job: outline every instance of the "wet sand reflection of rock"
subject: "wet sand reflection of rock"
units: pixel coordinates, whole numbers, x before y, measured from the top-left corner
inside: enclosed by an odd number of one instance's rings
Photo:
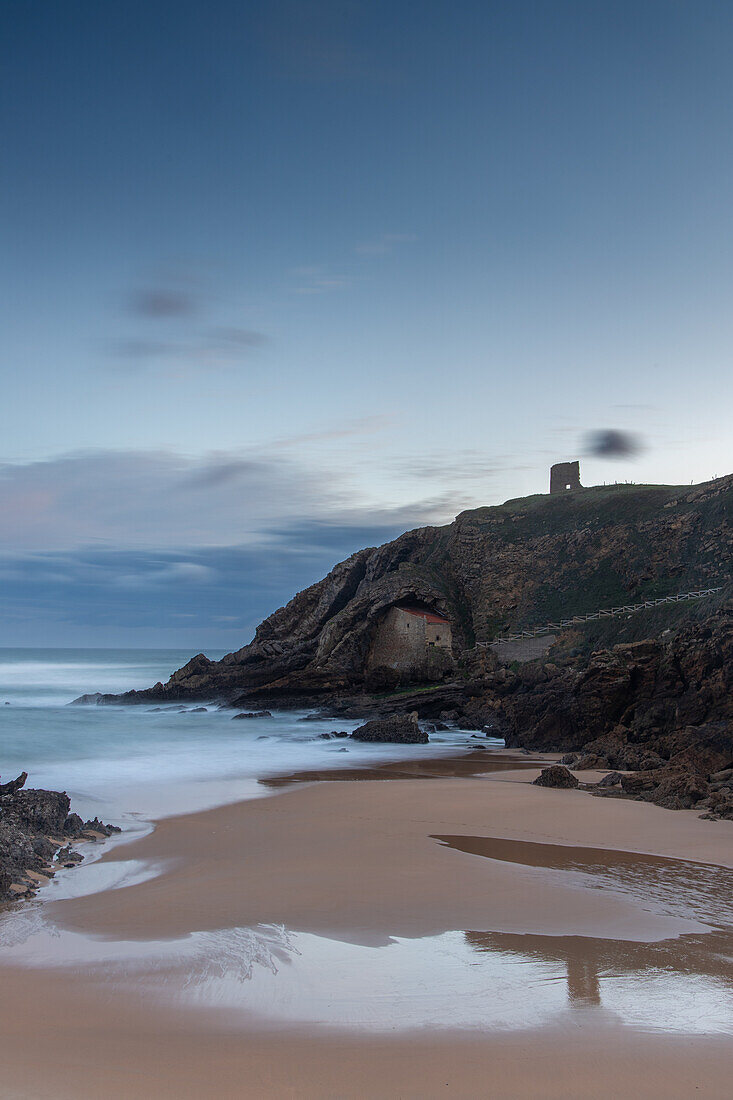
[[[575,936],[551,936],[472,931],[464,933],[475,951],[513,956],[524,962],[537,961],[557,967],[557,976],[566,978],[569,1004],[577,1008],[602,1005],[604,981],[629,981],[642,1000],[648,987],[662,975],[682,981],[712,980],[718,984],[722,996],[733,994],[733,871],[726,867],[613,850],[584,848],[473,836],[435,836],[443,844],[462,852],[516,865],[563,878],[588,888],[607,889],[643,900],[645,907],[658,912],[694,918],[710,927],[710,931],[650,943]]]
[[[711,978],[720,982],[722,990],[733,993],[733,930],[721,929],[697,936],[685,936],[656,943],[640,943],[573,936],[562,937],[470,931],[465,933],[467,942],[478,952],[510,955],[525,962],[538,961],[557,966],[558,977],[564,972],[570,1005],[574,1007],[601,1006],[603,980],[625,978],[636,982],[642,996],[646,978],[656,978],[661,973],[682,978]]]

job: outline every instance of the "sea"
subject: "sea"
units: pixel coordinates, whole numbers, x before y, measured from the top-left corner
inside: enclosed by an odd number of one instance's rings
[[[0,782],[28,771],[27,786],[68,791],[75,812],[125,826],[269,794],[261,779],[302,770],[352,767],[404,758],[404,746],[375,745],[321,737],[335,730],[351,732],[359,722],[340,719],[316,719],[304,711],[275,712],[268,718],[233,720],[233,710],[219,708],[216,702],[166,705],[71,705],[79,695],[96,692],[118,693],[164,681],[192,656],[189,650],[0,648]],[[410,758],[433,757],[478,744],[472,731],[452,730],[431,735],[431,745],[409,747]],[[223,650],[207,653],[213,660],[223,656]]]

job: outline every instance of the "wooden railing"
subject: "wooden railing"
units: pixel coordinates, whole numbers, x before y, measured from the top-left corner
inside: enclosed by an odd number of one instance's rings
[[[534,628],[498,636],[491,642],[476,642],[476,648],[486,648],[505,642],[514,642],[558,632],[571,626],[591,621],[632,613],[666,604],[704,598],[722,592],[722,586],[692,591],[644,601],[639,603],[602,609],[594,612],[562,619],[558,622],[550,622]]]

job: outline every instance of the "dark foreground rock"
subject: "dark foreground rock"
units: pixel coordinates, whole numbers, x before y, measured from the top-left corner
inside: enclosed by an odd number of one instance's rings
[[[63,866],[79,862],[84,858],[69,847],[69,842],[76,840],[96,840],[98,835],[107,836],[120,831],[118,827],[104,824],[97,819],[85,822],[76,813],[70,813],[70,800],[65,792],[22,789],[27,776],[24,772],[17,780],[0,785],[0,901],[32,896],[42,880],[35,876],[51,877],[59,864]]]
[[[576,788],[580,785],[577,777],[573,775],[567,767],[559,764],[555,764],[542,770],[540,775],[533,781],[534,785],[545,787],[567,789]]]
[[[354,730],[350,737],[358,741],[369,742],[383,742],[407,744],[424,744],[429,742],[429,736],[419,728],[417,712],[412,712],[408,715],[396,715],[389,718],[377,719],[368,722]]]

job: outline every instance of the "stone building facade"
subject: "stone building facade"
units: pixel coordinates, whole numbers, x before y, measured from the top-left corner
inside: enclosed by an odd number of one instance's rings
[[[413,606],[396,606],[389,609],[377,627],[372,643],[367,664],[367,672],[373,675],[379,670],[386,670],[384,679],[389,680],[391,674],[395,682],[428,681],[439,679],[454,667],[452,652],[452,632],[449,620],[428,608]]]

